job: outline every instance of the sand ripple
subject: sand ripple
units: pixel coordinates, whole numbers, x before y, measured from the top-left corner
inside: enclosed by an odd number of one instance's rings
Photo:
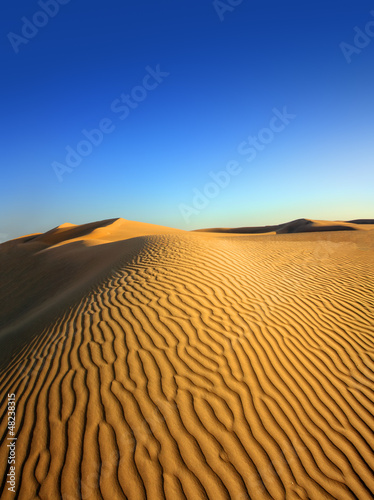
[[[118,263],[110,275],[19,348],[0,372],[1,406],[1,457],[7,456],[6,395],[11,390],[17,394],[17,498],[50,500],[107,499],[278,499],[373,499],[374,357],[374,273],[372,252],[358,252],[354,245],[341,244],[321,250],[321,242],[283,241],[224,236],[214,238],[201,234],[147,236],[137,239],[138,253]],[[3,499],[13,498],[2,481]],[[0,463],[2,478],[6,473],[4,458]]]

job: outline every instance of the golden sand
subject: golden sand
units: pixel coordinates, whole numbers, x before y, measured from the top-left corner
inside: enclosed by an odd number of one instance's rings
[[[331,230],[290,234],[234,234],[222,232],[188,232],[118,219],[80,226],[64,225],[47,233],[20,238],[0,246],[1,315],[0,358],[1,423],[0,438],[1,499],[39,500],[119,499],[222,500],[371,499],[374,495],[374,390],[374,226],[357,224],[348,231]],[[16,394],[16,450],[15,473],[16,494],[7,490],[8,449],[7,393]]]

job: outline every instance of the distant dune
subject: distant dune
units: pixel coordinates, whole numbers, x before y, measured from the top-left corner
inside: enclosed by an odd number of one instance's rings
[[[370,230],[374,229],[374,219],[362,219],[345,222],[341,221],[325,221],[305,219],[298,219],[287,223],[276,225],[253,227],[225,228],[216,228],[200,229],[195,231],[204,232],[235,233],[255,234],[264,233],[284,234],[308,232],[355,230]]]
[[[1,499],[35,500],[200,499],[227,500],[368,499],[374,498],[374,220],[331,222],[302,219],[285,224],[260,228],[210,229],[190,232],[118,219],[82,225],[64,224],[46,233],[30,235],[0,244],[0,441]],[[7,407],[8,395],[14,393],[16,402],[14,493],[9,491],[10,455]]]

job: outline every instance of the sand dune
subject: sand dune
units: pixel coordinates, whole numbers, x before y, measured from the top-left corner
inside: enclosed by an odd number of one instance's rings
[[[185,232],[161,226],[118,219],[112,219],[83,225],[64,224],[45,233],[30,235],[7,242],[0,245],[0,302],[3,306],[0,310],[0,325],[5,331],[18,329],[21,324],[26,324],[28,329],[31,320],[41,316],[50,311],[63,310],[73,297],[80,297],[83,291],[102,277],[106,276],[115,263],[125,255],[138,252],[127,240],[141,235],[183,233]]]
[[[374,494],[374,416],[374,232],[367,223],[351,222],[355,230],[254,235],[219,232],[188,232],[116,219],[83,226],[64,225],[47,233],[20,238],[0,245],[2,295],[0,376],[1,404],[0,444],[1,498],[56,500],[101,499],[261,499],[372,499]],[[16,393],[16,495],[7,490],[7,393]]]
[[[374,230],[374,219],[364,219],[345,222],[341,221],[327,221],[304,219],[298,219],[293,221],[282,224],[265,226],[253,227],[225,228],[210,228],[197,230],[198,232],[229,233],[261,234],[263,233],[284,234],[308,232],[342,231],[363,230]]]

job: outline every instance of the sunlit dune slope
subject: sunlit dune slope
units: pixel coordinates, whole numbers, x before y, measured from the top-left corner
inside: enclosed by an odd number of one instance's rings
[[[21,500],[137,499],[211,499],[215,500],[274,499],[372,499],[374,494],[373,457],[374,399],[374,230],[270,235],[222,234],[177,231],[166,228],[138,228],[135,235],[125,221],[109,221],[89,227],[64,226],[28,241],[16,240],[0,248],[8,261],[8,289],[26,305],[29,297],[32,304],[22,323],[14,316],[16,308],[3,312],[4,326],[1,342],[0,388],[1,394],[0,459],[2,499],[15,498],[6,485],[7,432],[6,405],[8,392],[16,393],[16,497]],[[62,277],[66,269],[66,297],[63,278],[56,278],[59,289],[52,308],[33,296],[44,293],[47,273]],[[37,270],[35,276],[29,266],[14,268],[14,260],[27,245]],[[29,272],[34,282],[30,288],[27,281]],[[60,269],[56,269],[58,259],[64,259]]]

